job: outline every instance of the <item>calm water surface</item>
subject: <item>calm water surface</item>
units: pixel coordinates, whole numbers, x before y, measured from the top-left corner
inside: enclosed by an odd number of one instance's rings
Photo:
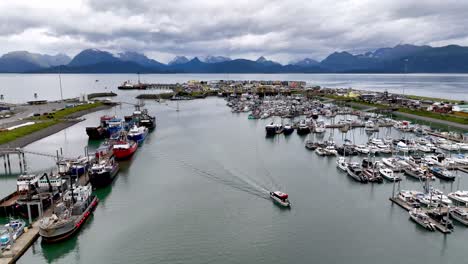
[[[222,79],[243,80],[288,80],[305,81],[311,85],[319,85],[325,87],[352,88],[365,90],[382,91],[387,90],[393,93],[415,94],[415,95],[468,100],[468,74],[345,74],[147,74],[141,76],[141,81],[155,83],[180,83],[192,80],[218,80]],[[4,101],[12,103],[23,103],[30,100],[34,100],[34,93],[36,93],[39,99],[55,100],[60,99],[59,79],[57,74],[0,74],[0,94],[4,94]],[[126,80],[137,81],[137,74],[62,74],[62,80],[63,94],[64,98],[77,97],[81,95],[94,92],[115,91],[121,96],[136,96],[143,92],[137,91],[117,92],[117,86]],[[145,93],[152,93],[152,91],[143,91]]]
[[[465,263],[467,228],[457,225],[455,233],[445,236],[438,232],[426,232],[409,220],[407,212],[397,206],[392,206],[388,199],[392,192],[392,183],[362,185],[355,182],[335,167],[335,158],[322,158],[304,148],[306,138],[293,134],[288,137],[281,135],[272,139],[265,139],[264,126],[269,120],[247,120],[247,114],[232,114],[221,98],[211,98],[180,103],[181,112],[175,112],[171,101],[166,105],[147,100],[147,108],[158,116],[158,127],[130,161],[122,163],[122,169],[112,186],[96,192],[101,201],[94,215],[77,236],[63,243],[52,245],[41,244],[40,239],[20,258],[20,263],[271,263]],[[64,153],[70,156],[81,154],[85,145],[95,148],[99,142],[88,142],[84,128],[96,124],[99,116],[105,113],[128,114],[132,108],[125,106],[88,115],[87,120],[28,146],[29,150],[55,153],[56,148],[63,147]],[[276,206],[267,198],[263,188],[281,190],[289,193],[293,206],[291,210],[284,210]],[[47,170],[53,167],[53,159],[28,156],[31,168]],[[450,184],[436,181],[435,185],[446,192],[457,188],[468,189],[467,175],[461,175],[461,181]],[[15,185],[15,177],[2,176],[1,192],[3,196],[12,191]],[[346,135],[359,143],[367,140],[367,135],[360,129]],[[421,189],[420,183],[405,178],[401,185],[401,189]],[[391,129],[382,129],[379,136],[401,136]],[[332,135],[338,143],[343,140],[343,135],[336,130]]]

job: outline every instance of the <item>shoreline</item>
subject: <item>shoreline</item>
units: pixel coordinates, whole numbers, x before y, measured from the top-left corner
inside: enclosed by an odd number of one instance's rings
[[[58,123],[45,128],[40,130],[16,139],[7,143],[1,144],[0,148],[22,148],[34,142],[54,134],[61,131],[82,121],[85,119],[77,119],[87,114],[99,111],[113,107],[114,106],[108,105],[102,105],[91,109],[88,109],[73,113],[66,117],[66,119],[62,120]]]

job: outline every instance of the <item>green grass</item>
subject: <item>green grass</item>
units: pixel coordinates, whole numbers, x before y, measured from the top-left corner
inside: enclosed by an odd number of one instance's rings
[[[398,111],[402,112],[416,115],[426,117],[442,120],[444,120],[456,123],[463,124],[467,124],[468,126],[468,118],[466,118],[449,114],[444,114],[426,111],[424,110],[416,110],[405,108],[399,108],[400,109]]]
[[[22,127],[9,131],[4,131],[0,132],[0,144],[8,143],[9,142],[32,133],[43,129],[58,123],[60,122],[57,120],[48,120],[42,122],[27,126]]]
[[[46,116],[45,115],[31,118],[31,119],[38,120],[62,119],[70,115],[77,112],[95,108],[104,105],[100,102],[94,102],[96,103],[78,105],[78,106],[67,108],[62,109],[52,113],[48,113],[50,114]]]
[[[7,143],[27,135],[61,122],[65,118],[70,115],[77,112],[95,108],[102,105],[102,103],[98,102],[97,103],[87,104],[80,105],[75,107],[67,108],[57,111],[46,116],[31,117],[30,120],[39,121],[39,122],[32,125],[22,127],[9,131],[4,131],[0,132],[0,144]]]
[[[367,102],[367,101],[360,100],[359,98],[354,98],[341,96],[333,95],[324,95],[324,97],[331,99],[333,99],[339,101],[352,102],[363,106],[374,107],[381,109],[389,108],[391,106],[380,104]]]
[[[423,96],[409,95],[402,95],[410,99],[419,100],[428,100],[440,102],[446,102],[454,104],[458,104],[462,101],[458,100],[446,99],[441,98],[427,97]]]

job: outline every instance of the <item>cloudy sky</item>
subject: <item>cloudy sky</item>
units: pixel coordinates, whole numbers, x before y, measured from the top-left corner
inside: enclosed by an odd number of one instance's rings
[[[196,56],[219,55],[254,59],[261,55],[283,62],[305,57],[322,59],[331,52],[344,50],[357,53],[402,43],[425,44],[439,46],[449,44],[468,45],[468,30],[464,29],[468,22],[468,1],[464,0],[304,0],[161,0],[0,0],[0,51],[26,50],[34,52],[55,54],[61,52],[72,56],[84,48],[97,48],[115,52],[126,50],[142,52],[150,57],[166,62],[176,55]]]

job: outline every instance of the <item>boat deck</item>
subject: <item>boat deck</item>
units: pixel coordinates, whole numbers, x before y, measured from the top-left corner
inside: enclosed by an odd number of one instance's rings
[[[407,211],[408,211],[414,208],[404,201],[396,197],[392,197],[391,196],[390,201],[398,205]],[[451,230],[447,228],[443,225],[431,218],[429,218],[430,222],[434,224],[437,229],[444,234],[447,234],[451,233]],[[445,213],[447,212],[447,208],[446,207],[442,207],[444,208],[441,208],[441,212]]]
[[[0,200],[0,208],[7,207],[11,206],[15,204],[19,196],[17,192],[15,192]]]

